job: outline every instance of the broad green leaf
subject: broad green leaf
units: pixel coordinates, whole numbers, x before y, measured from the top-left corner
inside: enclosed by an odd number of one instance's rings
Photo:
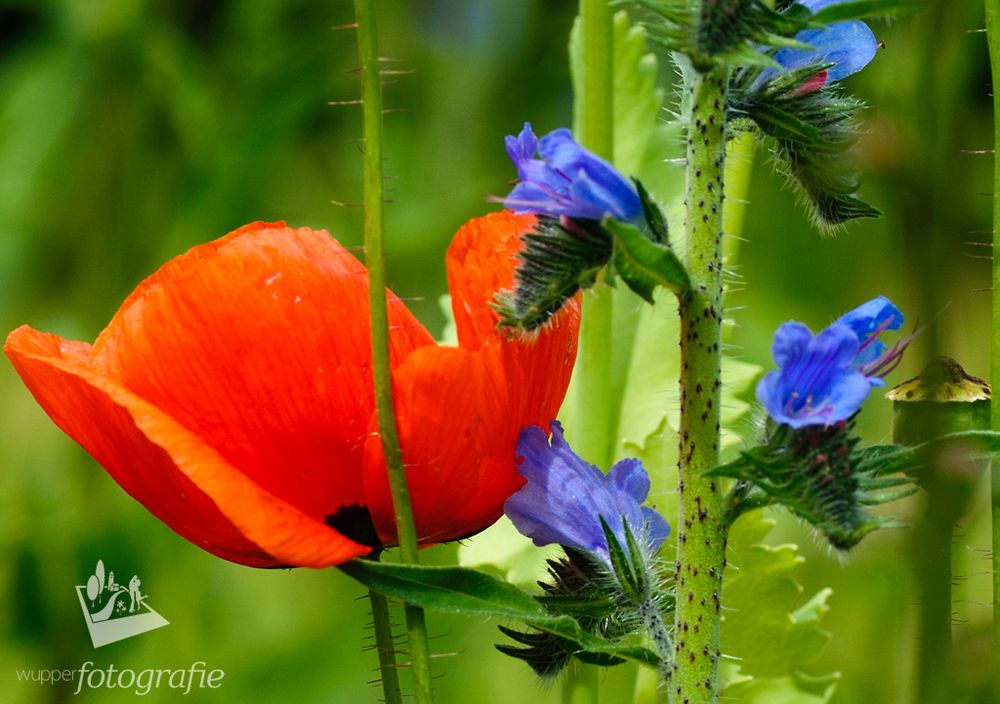
[[[457,567],[424,566],[374,562],[366,560],[354,560],[338,567],[345,573],[386,596],[429,609],[465,614],[518,620],[527,625],[567,639],[578,645],[581,653],[613,656],[656,667],[659,661],[658,655],[630,639],[609,641],[584,631],[572,617],[551,614],[533,597],[515,586],[480,571]]]
[[[775,524],[759,510],[740,517],[730,532],[730,565],[725,576],[725,617],[722,634],[722,650],[738,662],[738,673],[722,695],[740,703],[789,702],[826,702],[832,694],[835,678],[827,677],[816,680],[803,676],[800,671],[814,660],[829,639],[829,634],[819,628],[819,622],[828,609],[829,589],[822,590],[803,601],[803,590],[794,577],[794,573],[804,561],[795,545],[770,546],[763,542]]]
[[[354,560],[339,566],[342,571],[373,589],[393,598],[427,608],[470,615],[482,615],[511,618],[526,621],[546,621],[552,618],[538,602],[528,594],[515,586],[480,571],[457,567],[423,566],[375,562],[367,560]]]
[[[839,675],[835,673],[821,678],[810,678],[801,674],[776,678],[746,678],[735,681],[726,688],[724,696],[739,704],[827,704],[834,694]]]
[[[680,418],[678,381],[680,374],[680,362],[677,341],[679,337],[679,321],[673,294],[661,290],[654,293],[655,305],[642,307],[633,346],[627,386],[625,390],[618,434],[621,442],[620,450],[626,447],[642,449],[654,434],[669,433],[675,440]],[[723,386],[721,407],[722,445],[724,456],[733,453],[742,442],[745,429],[749,427],[748,412],[751,406],[743,399],[750,394],[762,368],[724,354],[722,365]],[[663,459],[672,466],[676,461],[676,455],[671,455]]]

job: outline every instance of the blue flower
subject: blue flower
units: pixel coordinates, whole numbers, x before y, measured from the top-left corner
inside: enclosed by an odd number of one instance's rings
[[[634,458],[619,461],[607,475],[575,454],[564,439],[562,427],[557,421],[551,421],[552,441],[550,446],[544,431],[538,425],[521,430],[517,447],[519,471],[528,483],[508,498],[504,506],[505,512],[522,534],[532,538],[536,545],[557,544],[591,553],[612,570],[608,544],[601,522],[602,517],[620,545],[627,550],[624,526],[627,525],[640,546],[647,548],[649,555],[655,554],[669,534],[668,522],[654,510],[640,505],[650,491],[650,481],[640,461]]]
[[[773,57],[787,71],[798,69],[811,64],[834,64],[829,68],[819,72],[799,88],[804,92],[815,90],[860,71],[874,58],[879,44],[869,27],[861,20],[850,20],[831,24],[825,28],[803,30],[796,35],[795,40],[811,45],[814,49],[780,49]],[[815,14],[827,6],[837,4],[846,0],[797,0]],[[770,68],[762,72],[754,82],[754,86],[759,86],[777,74],[777,69]]]
[[[643,210],[636,188],[609,163],[576,143],[568,129],[558,129],[538,139],[533,132],[530,123],[526,123],[518,137],[507,136],[505,142],[507,151],[518,172],[519,182],[503,201],[505,206],[519,214],[528,213],[598,220],[608,215],[623,221],[642,222]],[[542,159],[534,159],[537,152]]]
[[[888,299],[880,296],[845,314],[824,330],[815,335],[802,323],[788,322],[781,325],[775,333],[772,349],[774,360],[780,369],[769,373],[759,382],[756,392],[758,399],[775,421],[797,428],[812,425],[830,425],[849,418],[856,413],[872,388],[884,384],[883,377],[897,366],[911,337],[905,339],[889,349],[877,338],[884,330],[896,330],[902,325],[903,315]]]

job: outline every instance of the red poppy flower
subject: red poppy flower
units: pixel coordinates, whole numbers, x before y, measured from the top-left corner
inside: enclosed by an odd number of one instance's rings
[[[395,543],[394,520],[374,411],[365,267],[325,232],[256,222],[173,259],[137,287],[92,346],[21,326],[10,334],[4,348],[27,387],[56,424],[93,456],[123,489],[184,538],[225,559],[252,566],[329,566],[370,552],[374,543]],[[513,464],[519,429],[554,418],[565,392],[575,356],[579,316],[571,305],[534,338],[513,339],[496,328],[497,317],[489,305],[496,290],[511,286],[519,236],[532,228],[535,218],[500,211],[461,227],[447,253],[447,267],[460,347],[440,347],[397,297],[389,296],[391,362],[399,431],[420,541],[429,545],[483,530],[500,516],[504,500],[523,483]],[[362,523],[378,532],[366,541]]]

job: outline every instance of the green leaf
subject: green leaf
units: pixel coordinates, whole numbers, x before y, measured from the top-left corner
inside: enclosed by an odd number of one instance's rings
[[[371,588],[392,598],[426,608],[455,613],[513,619],[572,642],[575,646],[574,655],[585,654],[611,656],[656,667],[660,658],[651,650],[630,640],[610,641],[584,631],[576,620],[568,616],[552,614],[532,596],[512,585],[483,572],[459,567],[424,566],[374,562],[367,560],[354,560],[339,566],[342,571]]]
[[[686,270],[671,247],[647,239],[634,225],[606,218],[603,225],[612,235],[614,243],[612,259],[616,271],[630,288],[650,303],[654,303],[653,290],[657,285],[677,293],[689,289],[691,284]]]
[[[826,24],[852,19],[862,19],[872,17],[896,17],[910,14],[928,7],[930,3],[925,0],[855,0],[848,2],[842,2],[829,5],[818,12],[813,17],[814,21]]]
[[[799,673],[790,676],[774,678],[751,678],[739,679],[725,688],[725,697],[731,697],[734,704],[826,704],[832,699],[840,675],[836,672],[821,678],[812,678]]]
[[[725,623],[722,634],[722,649],[739,663],[731,683],[720,696],[742,703],[803,702],[826,702],[832,694],[835,676],[816,680],[801,675],[801,669],[813,662],[829,639],[829,634],[818,627],[828,608],[830,589],[821,590],[808,599],[803,601],[803,590],[793,575],[804,562],[795,545],[770,546],[763,542],[776,523],[757,512],[740,517],[729,534],[730,564],[725,575]]]
[[[480,571],[457,567],[423,566],[376,562],[368,560],[354,560],[339,566],[342,571],[369,587],[390,597],[426,608],[449,612],[510,618],[526,621],[546,621],[552,618],[532,596],[512,585]]]

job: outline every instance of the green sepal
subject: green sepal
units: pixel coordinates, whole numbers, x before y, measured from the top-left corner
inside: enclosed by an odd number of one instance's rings
[[[607,218],[602,225],[611,234],[613,241],[613,251],[612,260],[615,271],[631,289],[649,303],[653,303],[653,292],[657,285],[678,293],[687,290],[691,287],[690,279],[683,264],[669,245],[656,242],[646,237],[633,225]]]
[[[734,478],[740,482],[730,495],[730,519],[747,510],[770,504],[780,504],[824,533],[832,546],[844,550],[850,549],[873,530],[886,526],[888,519],[870,514],[866,507],[888,502],[912,492],[905,477],[885,478],[898,455],[898,448],[872,451],[858,450],[858,439],[852,435],[852,421],[826,426],[811,426],[795,429],[768,420],[768,443],[745,451],[736,460],[708,471],[708,475]]]
[[[819,130],[816,126],[805,121],[794,114],[775,105],[761,104],[755,114],[755,121],[760,125],[767,125],[766,129],[762,127],[766,132],[777,139],[792,140],[801,140],[808,143],[817,141],[820,137]]]
[[[515,272],[515,282],[512,289],[499,292],[491,305],[500,317],[499,325],[532,331],[544,324],[579,290],[593,285],[600,269],[608,263],[612,254],[612,239],[595,221],[539,217],[534,230],[522,236],[524,247],[518,255],[519,262]]]
[[[644,570],[644,561],[638,545],[628,524],[623,521],[626,540],[626,546],[622,546],[603,516],[599,516],[600,521],[608,546],[613,571],[617,578],[622,589],[635,605],[642,602],[648,593],[649,582]]]
[[[810,26],[811,15],[802,6],[793,6],[785,12],[777,12],[760,0],[716,0],[710,3],[703,3],[698,26],[696,49],[699,54],[715,58],[717,63],[724,61],[736,65],[745,65],[749,50],[759,54],[758,45],[774,46],[773,42],[779,38],[781,47],[787,45],[783,40]]]
[[[927,0],[852,0],[829,5],[816,13],[812,18],[817,22],[825,24],[854,19],[862,19],[874,17],[898,17],[927,8],[930,4]]]
[[[647,10],[651,18],[643,23],[650,40],[669,51],[693,52],[695,47],[692,41],[698,22],[698,15],[695,8],[686,0],[615,0],[614,5],[621,6],[636,6]]]
[[[750,69],[736,73],[730,87],[730,114],[734,116],[734,127],[746,129],[749,124],[758,132],[771,152],[776,170],[797,192],[819,229],[830,230],[852,219],[879,216],[880,212],[857,196],[859,180],[851,162],[850,149],[856,137],[857,116],[863,106],[861,102],[842,93],[837,85],[811,89],[808,84],[818,72],[832,65],[817,63],[776,75],[761,85],[754,85],[761,69]]]
[[[670,246],[668,225],[665,217],[661,209],[638,178],[632,180],[637,190],[650,236],[653,242]]]

